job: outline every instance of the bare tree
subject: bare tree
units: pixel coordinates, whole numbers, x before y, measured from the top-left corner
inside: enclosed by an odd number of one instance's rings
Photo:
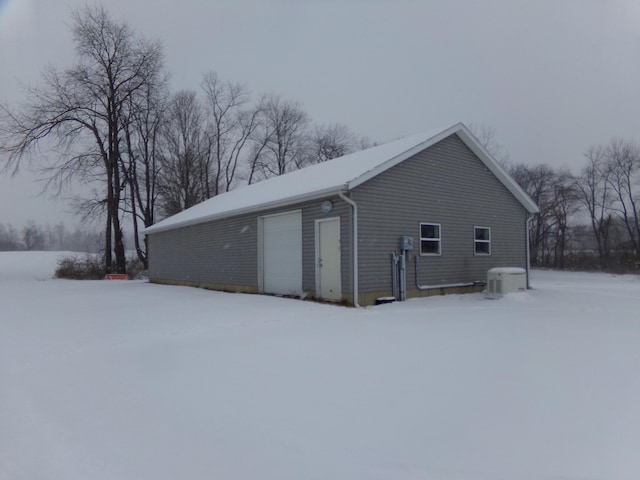
[[[263,153],[271,139],[271,136],[266,117],[264,113],[268,97],[263,95],[259,100],[255,106],[256,118],[255,120],[256,124],[254,129],[249,138],[249,150],[245,161],[246,165],[246,172],[243,177],[249,185],[264,178],[261,173],[262,169],[262,161],[265,157]]]
[[[161,167],[158,186],[160,197],[160,206],[164,215],[172,215],[192,206],[208,198],[210,143],[203,130],[205,116],[195,91],[188,90],[179,92],[173,96],[167,110],[167,120],[163,129],[163,138],[164,146],[160,156]]]
[[[0,224],[0,251],[13,251],[21,249],[21,243],[18,232],[16,230],[11,224]]]
[[[361,149],[363,141],[345,125],[339,124],[325,125],[315,126],[310,136],[308,154],[308,164],[319,163],[346,155]]]
[[[62,250],[63,248],[65,237],[65,227],[64,223],[60,222],[47,228],[48,233],[48,248],[52,250]]]
[[[497,135],[494,127],[484,124],[479,124],[469,123],[469,129],[479,142],[503,168],[508,171],[510,167],[510,157],[508,153],[504,148],[497,140]]]
[[[27,224],[23,229],[23,237],[24,243],[26,250],[30,251],[37,250],[42,250],[45,248],[46,240],[46,236],[43,230],[38,226],[37,226],[33,220],[29,220]]]
[[[261,124],[262,106],[259,104],[252,106],[250,102],[250,91],[241,83],[222,82],[214,71],[205,75],[201,85],[205,95],[205,110],[208,116],[207,131],[211,146],[211,168],[213,181],[207,187],[207,196],[210,197],[228,191],[235,185],[238,169],[245,157],[249,156],[252,145],[251,138]]]
[[[308,145],[308,132],[309,118],[300,103],[286,100],[276,95],[270,95],[263,100],[263,120],[254,137],[255,143],[259,146],[264,145],[260,150],[260,155],[256,159],[254,170],[258,170],[263,178],[281,175],[299,168],[303,166]]]
[[[612,206],[612,191],[610,187],[609,178],[611,171],[607,163],[607,156],[606,147],[598,146],[591,146],[585,154],[588,163],[582,170],[581,175],[577,177],[576,182],[579,203],[583,206],[589,215],[590,223],[597,247],[600,267],[605,268],[608,263],[611,250],[611,233],[613,225]]]
[[[547,165],[540,165],[533,167],[522,165],[517,165],[510,170],[511,175],[539,207],[539,212],[534,216],[529,234],[531,257],[531,265],[547,264],[550,254],[553,229],[553,214],[555,206],[555,196],[554,187],[555,171]]]
[[[124,22],[115,21],[103,7],[86,7],[72,14],[72,35],[78,59],[77,65],[60,72],[53,68],[43,73],[43,86],[27,89],[27,101],[17,108],[2,106],[3,141],[0,151],[4,158],[4,168],[16,171],[25,157],[29,156],[44,139],[52,139],[61,156],[49,160],[48,169],[50,180],[58,185],[78,176],[85,181],[98,181],[102,184],[105,219],[105,270],[125,273],[126,267],[121,210],[127,179],[122,169],[123,161],[124,129],[130,114],[131,99],[135,95],[142,95],[145,87],[158,78],[157,70],[163,68],[162,47],[158,42],[151,42],[138,35]]]
[[[631,247],[636,257],[640,260],[640,193],[638,189],[640,182],[640,149],[635,143],[614,138],[610,141],[606,151],[609,168],[608,181],[615,197],[613,209],[618,215],[624,224],[628,233]]]
[[[127,158],[122,164],[129,189],[129,202],[126,204],[132,219],[134,244],[138,257],[147,268],[147,246],[140,243],[140,224],[145,227],[151,226],[155,220],[156,204],[159,194],[157,185],[160,171],[160,157],[161,131],[166,122],[167,97],[166,76],[149,83],[140,95],[132,96],[130,108],[131,114],[124,126],[126,144]]]
[[[553,200],[551,203],[551,213],[550,218],[552,222],[551,230],[553,233],[553,267],[562,269],[565,269],[565,257],[570,239],[571,235],[570,221],[579,210],[578,193],[575,179],[571,173],[567,170],[560,170],[555,173],[552,186],[553,192]]]

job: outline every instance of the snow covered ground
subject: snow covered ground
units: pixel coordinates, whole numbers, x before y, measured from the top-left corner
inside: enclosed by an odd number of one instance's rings
[[[88,480],[265,479],[594,480],[638,480],[640,473],[640,281],[639,277],[534,271],[532,291],[489,301],[479,295],[437,297],[362,309],[352,309],[262,296],[220,293],[191,288],[153,285],[140,281],[71,281],[51,279],[56,253],[0,253],[0,479]]]

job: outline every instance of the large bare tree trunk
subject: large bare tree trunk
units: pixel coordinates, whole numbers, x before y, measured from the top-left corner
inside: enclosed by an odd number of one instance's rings
[[[8,133],[8,139],[0,144],[0,153],[4,155],[5,167],[17,171],[23,158],[27,157],[43,139],[52,139],[58,154],[49,158],[60,159],[40,167],[50,174],[50,182],[59,185],[79,177],[84,183],[97,183],[104,196],[100,199],[101,211],[105,216],[105,271],[123,273],[126,269],[124,238],[120,214],[127,211],[125,190],[130,179],[121,166],[138,160],[132,154],[127,162],[121,157],[128,152],[121,152],[125,127],[136,113],[136,106],[143,104],[142,100],[162,78],[163,64],[162,46],[156,42],[149,42],[134,32],[126,23],[115,21],[102,6],[87,6],[72,13],[72,35],[79,62],[74,66],[61,71],[51,68],[43,74],[43,86],[29,89],[26,102],[16,108],[0,105],[0,113],[4,114],[3,130]]]

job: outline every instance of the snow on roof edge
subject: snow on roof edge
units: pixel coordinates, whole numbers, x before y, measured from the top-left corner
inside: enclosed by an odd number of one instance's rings
[[[231,217],[254,211],[259,211],[288,205],[350,190],[453,134],[457,135],[489,169],[530,214],[538,212],[538,208],[535,203],[479,142],[463,123],[457,123],[449,127],[406,137],[305,168],[277,177],[272,178],[219,195],[163,220],[141,231],[145,234],[156,233],[206,222],[216,219]],[[251,200],[248,190],[258,194]],[[324,181],[318,181],[318,177],[329,177]],[[312,187],[306,190],[302,187],[308,184]],[[230,204],[226,209],[225,202]]]
[[[231,191],[213,197],[144,229],[141,233],[149,234],[197,224],[212,220],[289,204],[295,201],[300,201],[352,188],[353,181],[364,175],[371,174],[376,175],[387,168],[380,169],[380,165],[389,165],[390,161],[400,161],[408,157],[407,153],[415,147],[450,129],[439,129],[405,137],[285,174],[267,179],[257,183],[243,186]]]
[[[169,224],[170,225],[161,225],[162,221],[143,229],[140,233],[155,233],[205,223],[213,220],[232,217],[252,212],[256,212],[285,206],[307,200],[313,200],[319,198],[323,198],[332,195],[337,195],[339,191],[347,190],[347,185],[325,189],[270,202],[257,205],[252,205],[222,212],[217,212],[210,215],[206,215],[195,218]]]

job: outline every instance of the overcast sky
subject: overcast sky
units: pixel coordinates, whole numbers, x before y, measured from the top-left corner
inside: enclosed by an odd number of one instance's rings
[[[103,3],[115,18],[123,18],[144,35],[162,40],[174,90],[198,87],[203,72],[216,71],[222,79],[242,82],[257,93],[274,92],[301,103],[316,123],[342,123],[372,140],[380,142],[458,122],[490,125],[513,162],[582,168],[584,151],[591,145],[605,143],[613,136],[637,140],[640,122],[640,3],[636,0],[391,0],[180,0],[111,0]],[[49,64],[62,68],[73,63],[74,57],[69,27],[71,10],[92,0],[0,0],[0,99],[14,101],[21,99],[19,83],[38,84],[41,70]],[[35,197],[41,188],[27,173],[12,179],[0,176],[0,222],[21,226],[30,218],[40,223],[61,221],[76,223],[64,203]]]

